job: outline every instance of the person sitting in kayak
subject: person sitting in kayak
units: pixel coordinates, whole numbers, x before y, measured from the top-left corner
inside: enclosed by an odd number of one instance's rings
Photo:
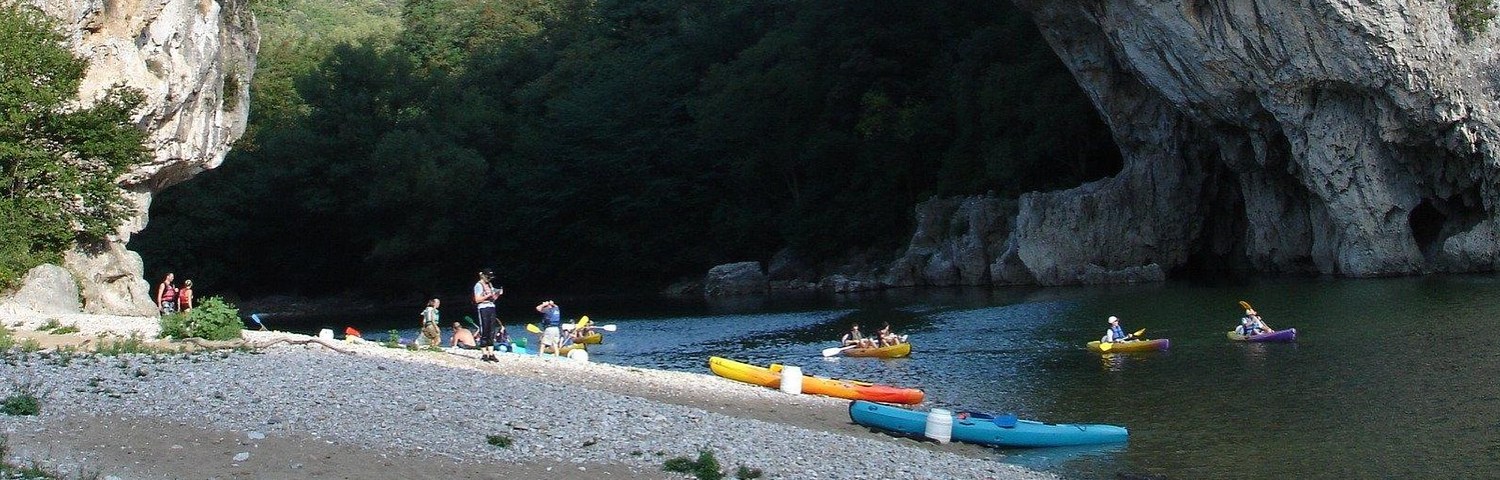
[[[893,333],[888,322],[883,322],[882,328],[877,333],[880,340],[881,346],[890,346],[899,344],[905,341],[904,336],[899,336]]]
[[[1126,335],[1120,323],[1118,317],[1111,315],[1108,319],[1109,328],[1101,340],[1102,343],[1111,343],[1122,342],[1130,339],[1133,335]]]
[[[844,335],[841,341],[842,345],[847,346],[855,345],[861,348],[872,348],[876,347],[874,340],[864,337],[860,332],[858,324],[852,324],[849,332]]]
[[[582,343],[584,338],[594,333],[595,329],[591,323],[582,328],[576,328],[572,330],[569,335],[570,339],[570,343]]]
[[[1243,335],[1248,336],[1274,332],[1253,309],[1247,309],[1239,327],[1239,332]]]

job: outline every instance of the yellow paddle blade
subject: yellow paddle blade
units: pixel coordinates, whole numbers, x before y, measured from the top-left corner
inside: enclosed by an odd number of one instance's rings
[[[1114,345],[1110,342],[1102,342],[1098,345],[1101,352],[1106,352],[1110,350]]]
[[[1136,338],[1140,337],[1144,334],[1145,330],[1144,328],[1143,328],[1131,334],[1130,337],[1136,337]]]
[[[585,327],[590,321],[587,315],[584,315],[578,320],[576,328],[581,329]]]
[[[527,324],[526,327],[527,331],[536,334],[543,333],[535,324]]]
[[[1248,310],[1253,310],[1251,306],[1248,302],[1242,300],[1238,302],[1240,303],[1239,304],[1243,309]]]

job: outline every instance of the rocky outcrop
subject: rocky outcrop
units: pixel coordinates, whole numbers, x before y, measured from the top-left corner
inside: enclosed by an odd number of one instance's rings
[[[150,133],[147,147],[155,154],[150,162],[135,167],[118,180],[137,211],[135,218],[125,223],[105,244],[84,246],[66,255],[65,266],[81,282],[85,312],[148,316],[155,312],[149,284],[143,277],[140,257],[124,248],[130,236],[144,228],[151,194],[220,164],[234,141],[244,132],[248,110],[248,90],[259,39],[248,0],[29,0],[62,23],[74,51],[91,63],[79,95],[87,102],[118,83],[143,91],[146,101],[138,116],[138,125]]]
[[[986,196],[956,198],[934,198],[917,205],[914,211],[915,229],[906,251],[887,269],[881,281],[885,286],[899,287],[923,285],[934,286],[979,285],[1010,282],[1004,273],[996,274],[994,264],[1004,253],[1016,210],[1016,203]]]
[[[1497,240],[1497,168],[1500,164],[1499,72],[1495,33],[1473,35],[1456,28],[1449,15],[1450,2],[1236,1],[1157,2],[1140,0],[1018,0],[1074,74],[1114,133],[1125,163],[1119,175],[1064,191],[1027,194],[1020,199],[1012,244],[998,262],[1022,267],[1042,285],[1159,279],[1177,269],[1244,269],[1273,273],[1304,272],[1352,276],[1495,270],[1500,244]]]
[[[703,281],[703,291],[705,295],[712,296],[751,294],[767,292],[769,288],[768,279],[759,262],[739,262],[719,265],[710,269]]]
[[[23,287],[4,302],[0,302],[0,311],[10,311],[17,310],[47,314],[60,314],[77,313],[81,307],[78,284],[69,271],[56,265],[42,265],[29,270],[22,280]]]

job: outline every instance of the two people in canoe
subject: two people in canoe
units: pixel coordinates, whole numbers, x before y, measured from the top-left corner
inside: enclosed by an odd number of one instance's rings
[[[1114,343],[1126,341],[1133,338],[1135,334],[1126,334],[1117,316],[1111,316],[1107,319],[1109,326],[1101,340],[1101,343]]]
[[[1245,309],[1245,315],[1241,320],[1240,325],[1236,327],[1235,331],[1241,335],[1248,336],[1274,332],[1274,330],[1267,325],[1254,309]]]
[[[906,338],[904,335],[898,335],[893,332],[888,322],[884,322],[881,329],[872,337],[867,337],[862,334],[858,324],[852,324],[849,332],[844,335],[841,340],[841,345],[846,346],[855,346],[861,348],[872,348],[896,345],[905,342]]]

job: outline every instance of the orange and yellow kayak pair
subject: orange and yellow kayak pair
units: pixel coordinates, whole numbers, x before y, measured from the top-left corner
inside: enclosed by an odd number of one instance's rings
[[[852,400],[867,400],[877,402],[905,404],[920,404],[925,396],[922,390],[869,383],[860,381],[835,379],[804,375],[802,379],[802,392]],[[716,375],[733,380],[773,388],[780,388],[782,376],[780,365],[774,364],[769,368],[734,361],[719,357],[710,357],[709,367]]]

